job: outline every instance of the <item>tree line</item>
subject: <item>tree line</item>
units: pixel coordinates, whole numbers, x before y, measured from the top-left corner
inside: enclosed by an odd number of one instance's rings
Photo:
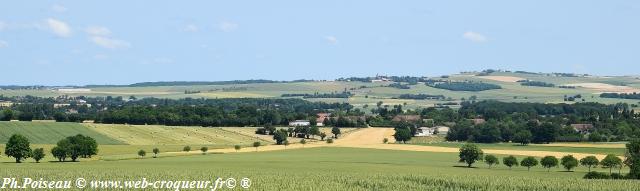
[[[444,89],[454,91],[482,91],[496,89],[501,89],[502,87],[498,85],[481,82],[475,82],[466,81],[462,82],[455,82],[433,83],[427,83],[427,87],[428,86],[440,89]]]
[[[80,158],[91,158],[91,156],[96,155],[98,151],[98,143],[91,137],[78,134],[78,135],[66,137],[58,142],[51,150],[51,155],[63,163],[69,157],[74,163]],[[18,134],[13,134],[9,139],[5,146],[5,153],[7,156],[15,158],[15,163],[20,163],[29,158],[33,158],[38,164],[45,156],[44,148],[31,149],[29,140],[25,136]]]
[[[601,93],[600,96],[602,98],[612,98],[629,99],[640,99],[640,94],[639,94],[635,92],[631,93]]]
[[[613,154],[608,154],[601,160],[593,156],[587,156],[579,160],[571,155],[566,155],[559,159],[554,156],[545,156],[538,160],[536,157],[527,156],[520,161],[513,155],[502,158],[502,164],[510,168],[517,166],[526,167],[529,172],[532,167],[540,165],[548,171],[552,168],[560,165],[568,172],[570,172],[579,165],[589,168],[588,173],[583,177],[586,179],[640,179],[640,149],[640,141],[635,140],[630,142],[626,145],[627,151],[623,160],[619,157]],[[483,151],[476,144],[466,143],[459,150],[459,162],[466,164],[469,168],[478,161],[483,161],[487,164],[489,168],[500,163],[499,159],[494,155],[485,155]],[[599,172],[591,171],[591,169],[599,166],[610,170],[608,174]],[[621,169],[626,166],[630,168],[629,174],[625,175],[621,174]],[[614,168],[618,170],[618,173],[613,173]]]

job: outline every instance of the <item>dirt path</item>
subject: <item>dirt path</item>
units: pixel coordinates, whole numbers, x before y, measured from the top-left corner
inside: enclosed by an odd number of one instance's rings
[[[329,144],[320,141],[311,143],[304,145],[298,143],[299,139],[294,139],[294,144],[287,146],[286,149],[296,149],[322,147],[340,147],[361,148],[380,149],[393,150],[412,151],[435,152],[455,153],[460,152],[458,148],[431,146],[396,144],[383,144],[383,139],[388,138],[390,143],[396,142],[393,136],[394,130],[391,128],[365,128],[363,129],[355,130],[335,140],[334,144]],[[488,154],[510,155],[543,157],[546,156],[554,156],[559,158],[566,155],[570,154],[577,158],[582,158],[589,155],[593,155],[600,159],[604,158],[606,156],[599,154],[577,153],[564,152],[544,151],[503,150],[487,149],[482,150]],[[234,152],[256,152],[256,148],[250,147],[252,148],[243,148],[238,151],[232,148],[211,150],[211,152],[233,153]],[[269,151],[284,150],[286,148],[283,145],[269,145],[259,147],[257,151]],[[199,151],[191,151],[195,154],[199,154]]]

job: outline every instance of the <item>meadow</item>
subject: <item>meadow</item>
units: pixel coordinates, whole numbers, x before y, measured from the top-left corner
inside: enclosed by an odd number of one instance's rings
[[[89,180],[138,180],[145,178],[152,180],[214,180],[218,177],[226,178],[231,177],[238,179],[246,177],[251,179],[251,190],[499,190],[640,190],[640,183],[636,181],[620,180],[585,180],[581,178],[587,170],[584,166],[577,168],[575,172],[565,172],[559,168],[555,168],[548,172],[540,166],[532,168],[530,172],[520,166],[510,170],[503,166],[496,166],[490,170],[485,164],[475,164],[476,168],[468,168],[458,167],[457,155],[452,153],[441,153],[326,147],[321,148],[293,149],[279,151],[217,154],[135,159],[111,161],[92,161],[73,163],[46,162],[38,164],[30,162],[21,164],[7,163],[0,163],[0,177],[10,177],[21,178],[26,177],[56,180],[74,180],[81,177]],[[606,169],[596,169],[604,172]]]

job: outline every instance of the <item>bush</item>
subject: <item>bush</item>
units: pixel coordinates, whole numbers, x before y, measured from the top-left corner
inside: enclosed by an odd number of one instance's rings
[[[610,175],[611,179],[625,179],[626,177],[624,175],[617,173],[613,173]]]
[[[327,139],[326,141],[329,145],[330,144],[334,142],[333,139],[329,138],[331,139]]]
[[[600,172],[592,171],[590,172],[589,172],[582,178],[587,179],[609,179],[612,177],[608,175],[608,174]]]

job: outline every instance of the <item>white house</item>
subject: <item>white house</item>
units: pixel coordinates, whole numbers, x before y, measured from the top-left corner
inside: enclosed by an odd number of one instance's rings
[[[434,134],[435,130],[435,128],[423,127],[421,127],[417,129],[415,136],[417,137],[428,136],[432,136]]]
[[[310,126],[310,121],[308,120],[294,120],[296,121],[289,122],[289,126]]]

